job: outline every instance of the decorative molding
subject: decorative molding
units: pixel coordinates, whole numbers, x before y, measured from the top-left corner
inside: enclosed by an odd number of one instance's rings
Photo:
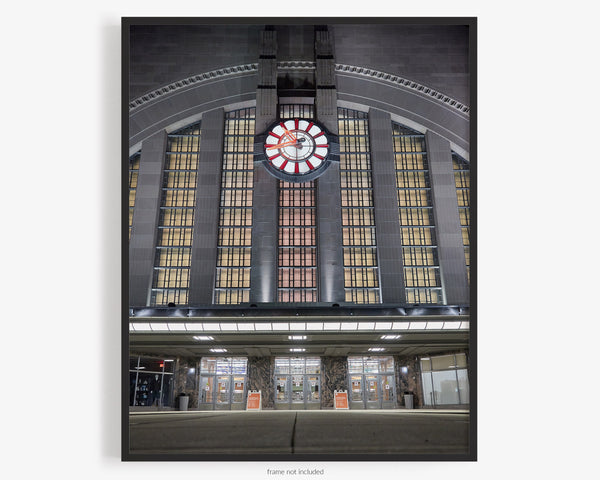
[[[150,92],[135,99],[129,103],[129,110],[130,112],[149,102],[164,95],[172,93],[195,84],[217,79],[242,73],[254,72],[258,72],[258,64],[254,63],[222,68],[200,74],[181,80],[175,82]]]
[[[434,99],[469,116],[470,108],[454,99],[442,93],[423,85],[396,75],[363,67],[341,64],[335,64],[335,72],[348,73],[368,77],[386,82],[409,89]],[[258,72],[258,64],[253,63],[223,68],[196,75],[170,84],[141,96],[130,102],[129,107],[130,112],[160,97],[191,86],[195,84],[243,73]],[[278,70],[315,70],[315,62],[305,61],[286,61],[277,63]]]
[[[285,61],[283,62],[277,62],[277,70],[316,70],[316,63],[309,61]]]
[[[470,111],[469,107],[446,95],[416,82],[403,78],[399,76],[383,72],[368,68],[341,64],[336,64],[335,67],[336,72],[343,72],[361,75],[388,82],[417,91],[422,94],[433,98],[463,113],[468,115]]]

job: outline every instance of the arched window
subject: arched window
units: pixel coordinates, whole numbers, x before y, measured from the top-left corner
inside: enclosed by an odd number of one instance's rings
[[[400,124],[392,122],[392,128],[398,196],[399,215],[404,269],[404,278],[407,304],[439,304],[443,303],[436,237],[426,145],[425,135]]]
[[[197,172],[200,147],[200,121],[168,135],[167,148],[163,173],[163,180],[158,229],[151,300],[151,305],[166,305],[172,302],[178,305],[185,305],[188,301],[189,279],[194,213],[196,202]]]
[[[368,117],[366,113],[338,107],[338,120],[340,147],[340,169],[344,270],[345,301],[359,304],[375,304],[381,302],[379,279],[375,225]]]

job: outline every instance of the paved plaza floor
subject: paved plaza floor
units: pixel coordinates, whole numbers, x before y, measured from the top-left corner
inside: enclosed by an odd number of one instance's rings
[[[208,411],[129,413],[130,454],[139,455],[175,454],[179,456],[194,455],[251,455],[274,454],[295,455],[372,455],[376,454],[409,455],[438,454],[469,455],[469,413],[463,410],[320,410],[316,411]]]

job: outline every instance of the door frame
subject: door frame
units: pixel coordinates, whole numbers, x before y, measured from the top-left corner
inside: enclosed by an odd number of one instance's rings
[[[286,376],[285,392],[286,394],[286,401],[278,401],[275,397],[274,408],[277,409],[284,409],[288,410],[295,409],[302,409],[306,410],[311,409],[320,409],[321,389],[321,374],[310,373],[294,374],[291,373],[287,374],[274,374],[273,380],[276,392],[278,384],[280,384],[279,379]],[[300,375],[303,379],[303,402],[292,402],[292,378]],[[311,387],[309,377],[317,377],[317,383],[319,394],[319,401],[314,401],[308,399],[311,398]]]
[[[348,380],[350,395],[350,408],[359,409],[379,409],[396,408],[396,399],[397,397],[395,375],[392,373],[376,373],[372,372],[366,373],[348,373]],[[367,389],[367,377],[375,377],[376,379],[378,392],[378,399],[375,403],[368,400]],[[360,377],[361,385],[361,401],[356,401],[352,400],[352,377]],[[391,395],[392,399],[388,402],[384,402],[383,397],[383,392],[384,388],[383,379],[385,377],[391,377],[392,381],[390,388],[392,391]]]
[[[248,379],[246,374],[200,374],[199,391],[200,389],[198,407],[201,410],[241,410],[245,409],[247,386]],[[219,378],[223,377],[229,377],[228,401],[221,403],[217,402]],[[202,402],[203,394],[203,378],[213,378],[213,393],[211,402]],[[244,381],[244,385],[242,395],[242,402],[233,402],[234,388],[234,377],[243,377]]]

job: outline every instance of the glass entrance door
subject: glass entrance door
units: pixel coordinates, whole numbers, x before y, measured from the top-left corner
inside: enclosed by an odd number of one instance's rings
[[[201,361],[199,404],[198,408],[201,410],[241,410],[245,408],[246,394],[246,371],[247,359],[242,357],[229,357],[225,358],[205,357]]]
[[[349,374],[350,408],[357,409],[386,409],[397,408],[397,403],[395,387],[395,377],[392,357],[349,357],[348,361],[349,369]]]
[[[292,386],[291,384],[292,399],[292,403],[298,404],[299,403],[303,404],[305,396],[304,395],[304,375],[293,375],[291,378]]]
[[[243,404],[245,399],[244,400],[245,382],[245,377],[240,376],[238,377],[233,377],[233,392],[231,401],[233,409],[233,404]]]
[[[207,377],[203,375],[200,382],[200,404],[207,404],[214,405],[214,399],[215,387],[214,382],[215,378],[211,376]]]
[[[365,381],[366,389],[365,394],[366,392],[366,408],[381,408],[380,403],[381,401],[379,385],[379,379],[377,375],[366,375]]]
[[[395,408],[396,404],[395,391],[395,384],[394,375],[380,375],[381,381],[381,408]]]
[[[351,395],[350,402],[363,405],[362,404],[364,400],[363,397],[363,375],[352,375],[351,378]]]
[[[277,375],[275,378],[275,392],[276,408],[283,409],[316,409],[320,408],[320,375]]]
[[[229,406],[230,400],[230,384],[231,380],[230,376],[218,376],[217,379],[217,388],[216,409],[225,408],[225,405]]]
[[[319,376],[315,375],[308,375],[307,378],[307,383],[306,381],[308,395],[307,400],[307,404],[312,404],[316,406],[320,406],[320,393],[319,388],[320,380]]]
[[[288,404],[290,401],[289,395],[288,380],[287,376],[277,376],[275,379],[276,387],[276,391],[275,402],[283,404]]]
[[[274,377],[275,391],[275,409],[320,409],[320,359],[316,357],[277,357],[275,360],[275,373]]]

